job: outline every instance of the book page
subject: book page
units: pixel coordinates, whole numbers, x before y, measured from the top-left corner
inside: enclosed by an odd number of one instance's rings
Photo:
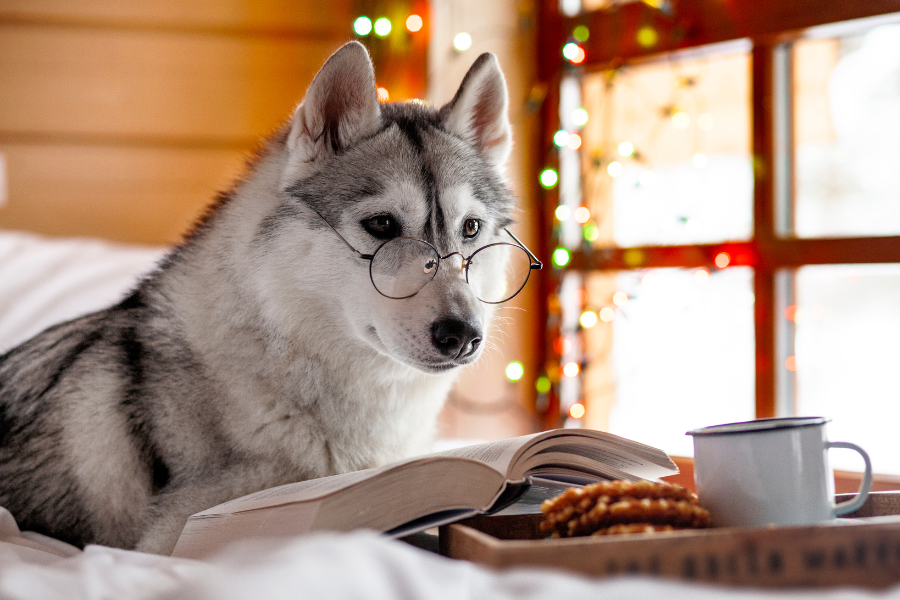
[[[473,459],[484,463],[504,474],[508,473],[510,466],[522,448],[530,444],[532,440],[542,434],[539,433],[525,436],[457,448],[437,453],[429,456],[437,456]]]
[[[202,516],[233,513],[280,505],[289,503],[302,502],[321,498],[374,477],[398,465],[381,467],[309,480],[284,485],[268,489],[232,500],[198,513],[197,516]]]

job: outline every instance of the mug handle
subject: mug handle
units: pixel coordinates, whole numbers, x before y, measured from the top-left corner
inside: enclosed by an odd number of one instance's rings
[[[860,488],[856,496],[850,500],[838,504],[832,509],[832,513],[835,517],[856,511],[863,505],[870,491],[872,482],[872,470],[870,458],[866,452],[859,446],[855,444],[847,442],[826,442],[825,449],[836,448],[841,448],[854,450],[860,454],[864,461],[865,465],[865,470]]]

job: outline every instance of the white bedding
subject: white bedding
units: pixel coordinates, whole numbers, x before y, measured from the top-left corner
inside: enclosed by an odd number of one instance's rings
[[[55,542],[53,548],[40,549],[41,537],[23,538],[9,513],[0,508],[0,598],[29,600],[134,599],[203,600],[236,600],[292,598],[366,600],[394,599],[401,600],[537,600],[594,598],[600,600],[664,599],[669,600],[760,600],[764,598],[850,600],[869,598],[900,598],[900,587],[881,595],[855,590],[781,592],[727,589],[710,586],[685,584],[639,577],[593,579],[540,569],[494,572],[463,561],[450,560],[368,532],[337,535],[316,535],[277,541],[251,541],[235,545],[204,563],[89,545],[83,552]]]
[[[83,551],[37,534],[20,532],[9,512],[0,507],[0,599],[212,599],[290,598],[405,599],[517,599],[584,598],[635,600],[651,598],[712,600],[716,599],[809,598],[852,599],[887,597],[900,600],[900,586],[883,596],[854,590],[827,592],[767,592],[730,590],[636,578],[593,580],[549,571],[517,570],[495,573],[461,561],[453,561],[365,532],[343,535],[318,535],[270,542],[252,541],[237,545],[205,563],[92,546]],[[163,254],[163,249],[121,246],[90,240],[49,240],[27,234],[0,232],[0,354],[52,324],[104,307],[120,299]]]
[[[165,252],[160,248],[120,245],[94,240],[70,239],[49,239],[30,234],[14,232],[0,232],[0,354],[26,340],[51,325],[71,319],[108,306],[121,299],[141,275],[151,270]]]

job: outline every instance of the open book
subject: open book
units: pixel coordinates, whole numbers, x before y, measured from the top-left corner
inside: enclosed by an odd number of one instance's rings
[[[582,429],[560,429],[494,442],[475,445],[429,455],[382,467],[279,486],[230,501],[189,517],[172,556],[199,558],[215,552],[229,542],[244,538],[286,536],[321,530],[346,531],[361,528],[373,529],[399,536],[501,508],[528,486],[531,477],[582,484],[603,479],[653,479],[677,473],[677,467],[663,451],[607,433]]]

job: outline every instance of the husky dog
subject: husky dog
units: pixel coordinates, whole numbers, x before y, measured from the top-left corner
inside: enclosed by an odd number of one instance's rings
[[[471,281],[476,262],[481,270],[481,285],[490,287],[504,266],[496,254],[486,262],[467,257],[491,242],[508,242],[514,199],[502,172],[511,144],[506,85],[495,56],[485,53],[475,61],[452,101],[437,111],[421,103],[378,103],[372,64],[364,47],[354,41],[332,55],[314,79],[293,117],[264,143],[244,177],[208,211],[195,228],[128,297],[115,306],[51,328],[0,357],[0,505],[9,508],[21,526],[79,545],[94,543],[160,553],[171,552],[188,515],[239,496],[276,485],[376,466],[429,450],[438,414],[458,369],[480,357],[491,306]],[[380,247],[395,238],[436,255],[402,274],[405,247],[382,253]]]

